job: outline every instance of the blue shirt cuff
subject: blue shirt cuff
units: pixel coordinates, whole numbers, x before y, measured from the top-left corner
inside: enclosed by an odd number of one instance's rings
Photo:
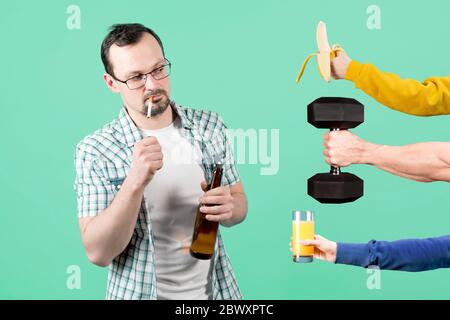
[[[344,264],[365,267],[368,259],[369,254],[369,250],[367,244],[361,244],[341,243],[337,243],[336,264]]]

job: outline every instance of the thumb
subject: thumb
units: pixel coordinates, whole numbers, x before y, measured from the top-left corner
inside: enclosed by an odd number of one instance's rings
[[[208,191],[207,190],[208,185],[206,181],[202,181],[201,183],[201,187],[204,192]]]
[[[314,237],[315,240],[326,241],[327,241],[329,240],[319,234],[315,234]]]

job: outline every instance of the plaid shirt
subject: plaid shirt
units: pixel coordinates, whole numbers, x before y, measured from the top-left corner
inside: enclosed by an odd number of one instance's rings
[[[120,112],[118,118],[85,138],[77,144],[75,156],[76,176],[74,185],[77,195],[78,217],[96,216],[110,205],[127,175],[131,165],[133,147],[135,143],[143,138],[140,132],[123,107]],[[108,280],[106,299],[157,299],[156,280],[154,258],[154,246],[151,221],[143,198],[133,235],[126,249],[114,259],[109,267]],[[172,102],[172,109],[177,113],[181,120],[183,136],[193,144],[198,144],[202,153],[202,165],[206,180],[211,181],[215,159],[220,158],[224,163],[222,185],[230,185],[240,181],[233,155],[232,146],[226,134],[226,127],[218,113],[184,108]],[[219,231],[216,246],[216,253],[214,257],[214,270],[212,277],[213,299],[242,299],[229,258],[226,253],[222,239]]]

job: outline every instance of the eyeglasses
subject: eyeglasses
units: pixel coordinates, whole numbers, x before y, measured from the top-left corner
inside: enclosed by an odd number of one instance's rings
[[[112,77],[116,80],[122,83],[125,83],[130,90],[133,90],[141,88],[146,85],[147,78],[149,74],[156,80],[162,80],[170,75],[171,68],[171,64],[169,60],[165,59],[165,64],[160,66],[149,72],[145,74],[140,74],[132,77],[124,81],[118,79],[113,76]]]

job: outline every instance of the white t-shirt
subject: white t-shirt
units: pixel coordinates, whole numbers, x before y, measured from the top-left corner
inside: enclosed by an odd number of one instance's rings
[[[150,183],[145,187],[144,196],[146,205],[151,221],[155,252],[155,265],[157,285],[157,299],[212,299],[212,292],[211,279],[213,259],[207,260],[199,260],[190,256],[189,250],[192,239],[193,230],[199,198],[204,194],[199,184],[205,179],[201,164],[201,152],[198,146],[192,145],[187,139],[183,137],[180,118],[178,116],[175,121],[167,127],[156,130],[139,129],[144,137],[153,136],[157,138],[162,149],[163,157],[163,168],[157,171]]]

